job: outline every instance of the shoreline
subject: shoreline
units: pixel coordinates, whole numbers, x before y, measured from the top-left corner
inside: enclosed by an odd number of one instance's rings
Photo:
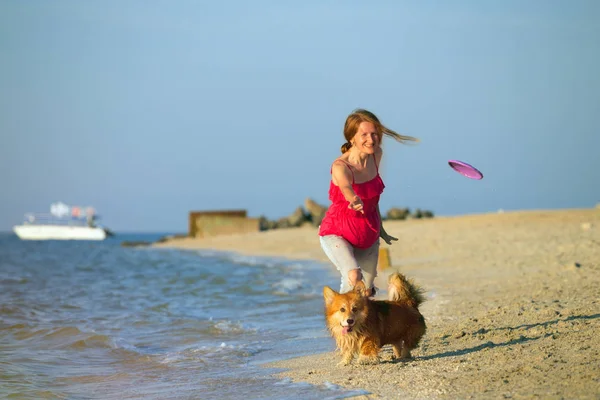
[[[392,268],[380,272],[376,285],[384,290],[386,273],[399,270],[425,289],[427,300],[420,309],[427,321],[428,331],[414,355],[416,359],[406,362],[391,362],[391,348],[383,348],[381,364],[373,366],[352,365],[347,367],[336,366],[340,356],[335,353],[323,353],[264,364],[264,368],[277,369],[274,375],[316,385],[335,384],[351,390],[361,389],[369,393],[361,398],[536,398],[598,398],[600,392],[600,314],[600,209],[533,210],[384,222],[387,231],[400,240],[391,246],[381,245],[390,250]],[[302,227],[202,239],[173,239],[152,246],[185,249],[207,249],[248,255],[328,262],[319,245],[315,227]]]

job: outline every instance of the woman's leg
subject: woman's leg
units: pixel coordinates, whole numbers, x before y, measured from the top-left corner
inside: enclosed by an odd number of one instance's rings
[[[377,240],[372,246],[366,249],[354,249],[354,255],[356,260],[361,269],[364,280],[365,287],[368,289],[372,289],[374,286],[374,280],[377,275],[377,268],[379,252],[379,240]]]
[[[353,289],[354,285],[362,279],[361,271],[354,255],[354,247],[347,241],[340,236],[334,235],[327,235],[325,236],[320,236],[320,241],[322,249],[341,274],[341,278],[340,293],[345,293]]]

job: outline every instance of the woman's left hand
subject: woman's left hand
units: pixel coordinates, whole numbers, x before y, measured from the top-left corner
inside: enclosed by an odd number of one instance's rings
[[[397,241],[398,240],[397,238],[390,235],[386,232],[385,231],[381,231],[380,233],[380,237],[389,245],[391,245],[393,241]]]

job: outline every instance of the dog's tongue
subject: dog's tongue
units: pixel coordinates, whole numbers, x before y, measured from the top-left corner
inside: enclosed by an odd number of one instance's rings
[[[352,328],[348,326],[344,326],[342,330],[342,334],[346,334],[352,331]]]

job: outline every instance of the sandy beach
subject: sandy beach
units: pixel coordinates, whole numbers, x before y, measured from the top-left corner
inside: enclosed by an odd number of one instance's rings
[[[376,366],[352,365],[346,367],[338,366],[339,354],[332,353],[296,358],[266,365],[280,370],[279,375],[297,381],[320,385],[330,383],[352,389],[362,389],[370,394],[361,397],[370,399],[495,398],[600,399],[600,244],[600,208],[588,209],[513,212],[385,222],[386,231],[400,240],[389,247],[392,267],[381,272],[376,282],[381,289],[386,288],[387,273],[398,270],[426,289],[427,300],[421,308],[429,328],[412,361],[392,362],[390,348],[384,348],[382,362]],[[155,246],[188,249],[211,249],[256,255],[327,261],[319,246],[316,228],[306,227],[200,239],[183,238],[173,239]],[[333,281],[328,284],[337,289],[338,281]]]

